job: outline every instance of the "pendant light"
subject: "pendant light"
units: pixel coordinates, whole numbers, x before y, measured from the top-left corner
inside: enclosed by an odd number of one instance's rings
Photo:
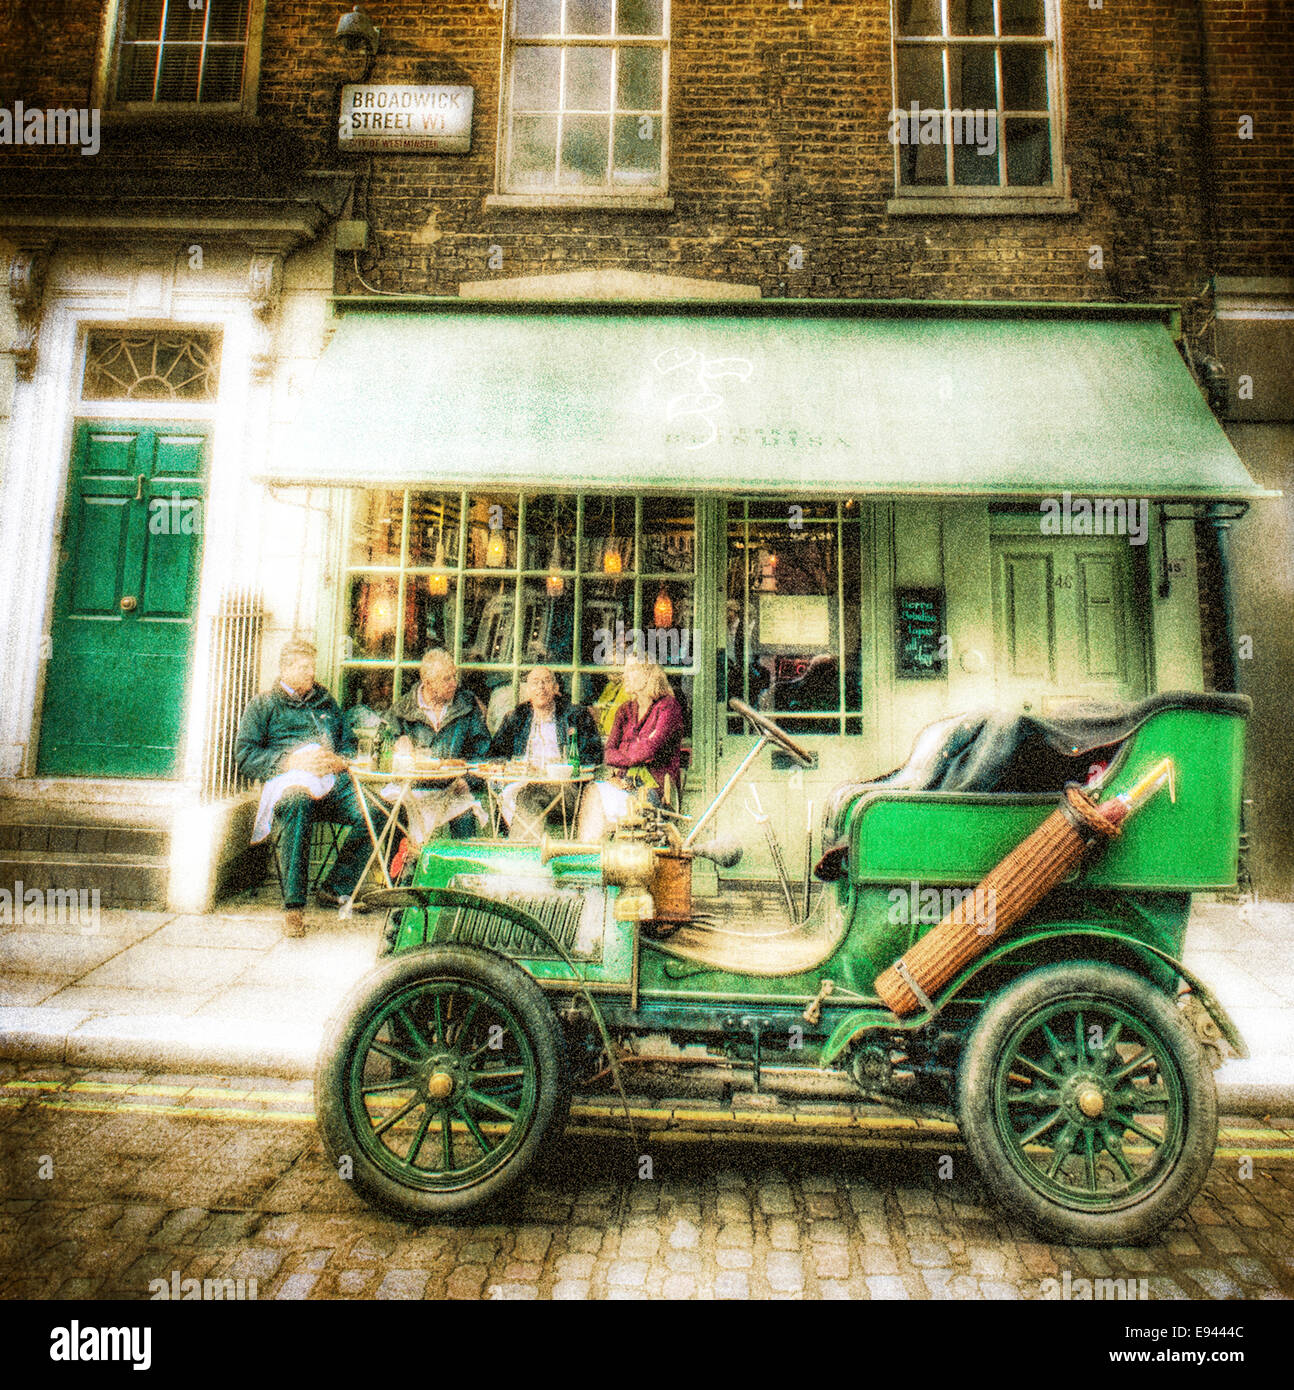
[[[658,630],[672,628],[674,616],[674,607],[671,597],[662,581],[653,608],[653,618],[655,626]]]
[[[443,540],[443,520],[438,530],[437,544],[433,566],[433,571],[428,580],[428,591],[432,597],[445,597],[448,591],[448,575],[446,567]]]
[[[564,591],[564,578],[560,572],[561,564],[558,529],[555,521],[553,541],[546,583],[547,593],[552,597],[560,596]]]
[[[491,529],[486,549],[486,567],[498,568],[505,564],[507,552],[506,537],[503,528]]]
[[[618,575],[622,572],[623,562],[615,532],[615,503],[613,498],[612,504],[611,531],[604,551],[603,564],[604,573],[608,575]]]

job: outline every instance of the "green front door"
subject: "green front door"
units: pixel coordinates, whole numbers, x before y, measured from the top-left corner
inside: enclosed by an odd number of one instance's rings
[[[182,738],[201,549],[207,430],[202,424],[130,424],[79,421],[75,431],[59,564],[37,767],[40,774],[116,777],[167,777],[175,772]]]

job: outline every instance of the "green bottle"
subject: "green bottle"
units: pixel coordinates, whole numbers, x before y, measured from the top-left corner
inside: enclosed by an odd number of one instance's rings
[[[572,777],[579,778],[581,771],[580,755],[577,734],[573,723],[568,730],[567,743],[567,755],[570,766]]]

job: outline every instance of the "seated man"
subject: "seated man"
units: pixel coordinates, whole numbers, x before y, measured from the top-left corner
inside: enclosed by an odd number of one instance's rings
[[[480,760],[488,753],[490,739],[481,704],[471,692],[459,687],[457,670],[452,657],[442,649],[426,651],[419,665],[420,683],[399,698],[382,719],[396,736],[395,753],[412,753],[416,749],[442,759]],[[488,817],[472,795],[467,779],[460,779],[447,788],[415,791],[410,816],[411,838],[419,842],[447,821],[453,838],[466,838],[474,832],[474,822],[484,825]]]
[[[546,667],[538,666],[529,671],[522,688],[523,699],[505,719],[493,739],[490,750],[493,757],[523,761],[538,769],[568,760],[568,741],[573,730],[582,766],[596,766],[602,759],[602,742],[590,713],[581,706],[572,705],[562,691],[555,675]],[[519,781],[507,784],[500,796],[500,812],[513,838],[538,839],[545,810],[556,802],[551,788]]]
[[[352,893],[369,855],[370,842],[352,782],[344,776],[346,757],[355,752],[355,738],[334,698],[315,681],[315,647],[295,639],[284,645],[280,659],[280,679],[275,688],[252,699],[240,720],[235,749],[236,764],[242,776],[265,783],[252,842],[258,843],[269,835],[271,816],[280,820],[284,867],[285,935],[292,937],[304,936],[304,910],[309,879],[309,851],[313,822],[322,819],[350,828],[329,875],[317,895],[322,902],[337,907]]]

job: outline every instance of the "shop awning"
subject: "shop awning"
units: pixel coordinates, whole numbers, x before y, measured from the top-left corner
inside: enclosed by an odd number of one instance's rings
[[[264,481],[314,485],[751,492],[779,494],[1092,495],[1241,500],[1267,495],[1250,479],[1180,357],[1160,312],[996,311],[986,306],[915,307],[764,303],[731,307],[435,303],[346,309],[295,412],[295,425],[261,475]]]

